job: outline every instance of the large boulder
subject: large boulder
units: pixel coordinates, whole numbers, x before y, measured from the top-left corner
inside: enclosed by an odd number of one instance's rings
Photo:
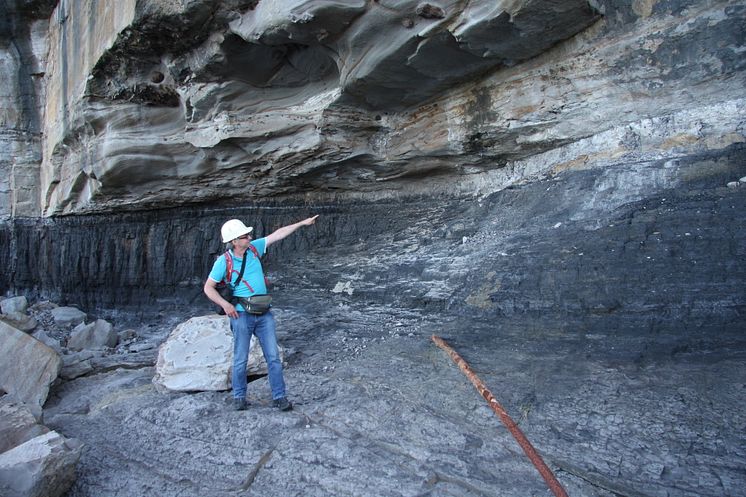
[[[67,491],[75,480],[75,468],[80,457],[82,445],[76,439],[67,439],[55,431],[49,431],[5,452],[0,455],[0,495],[10,497],[59,497]]]
[[[209,315],[193,318],[177,326],[159,349],[154,383],[169,390],[182,391],[220,391],[230,389],[230,378],[233,352],[232,343],[232,334],[227,316]],[[253,336],[251,341],[247,374],[252,375],[267,374],[267,367],[257,340]],[[283,350],[280,346],[280,355],[283,356]]]
[[[62,366],[62,361],[58,353],[41,342],[21,331],[0,321],[0,355],[4,364],[0,368],[0,388],[26,404],[35,416],[40,417],[41,409],[47,397],[50,385],[57,377]]]
[[[0,317],[1,320],[18,329],[27,332],[32,331],[37,325],[37,321],[32,317],[26,314],[28,307],[28,302],[25,296],[19,296],[2,300],[0,303],[0,310],[2,314]]]

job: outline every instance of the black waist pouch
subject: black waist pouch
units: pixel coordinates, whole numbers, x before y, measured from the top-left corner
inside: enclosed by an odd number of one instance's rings
[[[245,298],[239,298],[239,303],[243,306],[245,311],[251,314],[260,315],[264,314],[270,310],[272,297],[270,295],[260,294]]]

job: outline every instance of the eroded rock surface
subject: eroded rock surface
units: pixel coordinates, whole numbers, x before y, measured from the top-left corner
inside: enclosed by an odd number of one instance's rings
[[[540,452],[571,496],[737,496],[744,487],[744,418],[746,355],[743,335],[745,218],[746,189],[726,185],[744,176],[743,147],[735,146],[723,154],[708,152],[671,161],[632,159],[606,167],[571,166],[487,197],[452,200],[320,206],[321,216],[312,230],[304,230],[270,248],[267,265],[272,282],[280,343],[296,352],[287,359],[286,379],[295,410],[289,414],[272,409],[266,377],[249,384],[250,411],[233,412],[229,392],[159,393],[152,383],[154,363],[100,370],[59,384],[44,413],[51,428],[87,443],[71,497],[92,497],[103,488],[135,497],[147,489],[163,495],[340,496],[354,494],[371,497],[430,494],[515,496],[550,494],[542,480],[472,385],[430,340],[432,333],[444,337],[475,369]],[[208,228],[231,216],[254,221],[259,234],[308,214],[307,206],[181,214],[191,226],[177,231],[176,214],[159,213],[162,229],[147,221],[118,227],[135,235],[137,224],[183,239],[198,240],[204,230],[215,243],[215,254],[195,263],[192,306],[174,306],[168,317],[210,308],[200,284],[221,248]],[[148,320],[139,335],[167,335],[172,329]],[[160,281],[184,279],[155,261]],[[112,425],[127,426],[127,435],[110,430]],[[79,218],[81,232],[94,231]],[[157,471],[146,462],[161,461]]]
[[[0,152],[0,217],[14,219],[0,226],[0,292],[69,304],[131,327],[115,348],[64,355],[64,369],[44,408],[45,421],[61,435],[84,440],[78,475],[67,497],[164,495],[258,496],[545,495],[549,491],[470,384],[429,340],[433,333],[443,336],[472,364],[547,461],[571,496],[740,496],[746,487],[744,450],[746,233],[744,25],[746,2],[728,0],[439,2],[337,1],[116,2],[6,1],[0,7],[0,85]],[[218,227],[228,218],[244,218],[260,236],[311,214],[321,214],[317,224],[273,246],[265,260],[274,287],[280,342],[293,351],[285,371],[294,412],[274,411],[264,377],[249,384],[250,412],[234,412],[227,392],[162,392],[154,386],[156,354],[176,324],[210,309],[200,289],[213,260],[222,252]],[[72,321],[54,322],[50,311],[36,314],[38,333],[67,349]]]

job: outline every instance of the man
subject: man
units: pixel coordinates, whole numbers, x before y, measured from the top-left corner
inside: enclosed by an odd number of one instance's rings
[[[221,228],[222,241],[231,245],[229,253],[232,260],[230,281],[234,290],[234,296],[241,300],[235,305],[225,300],[216,289],[216,285],[225,279],[228,263],[224,254],[217,258],[204,285],[204,292],[210,300],[219,305],[230,319],[230,326],[234,337],[232,378],[233,404],[236,410],[246,410],[247,373],[246,373],[251,336],[256,335],[259,341],[267,364],[269,380],[274,406],[285,412],[293,408],[286,396],[285,385],[276,337],[275,322],[271,310],[259,314],[253,309],[245,309],[249,305],[246,299],[254,295],[267,294],[263,270],[259,257],[263,256],[270,245],[287,237],[301,227],[314,225],[317,215],[294,224],[282,227],[265,237],[252,241],[251,233],[253,228],[236,219],[229,220]],[[242,276],[238,282],[244,258],[247,258]],[[255,313],[246,312],[251,310]]]

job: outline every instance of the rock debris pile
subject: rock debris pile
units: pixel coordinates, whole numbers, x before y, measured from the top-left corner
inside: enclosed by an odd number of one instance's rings
[[[64,494],[74,482],[83,444],[79,440],[66,437],[44,425],[42,408],[47,400],[49,390],[61,381],[70,380],[97,371],[131,366],[138,360],[130,357],[120,362],[117,357],[135,352],[137,339],[134,330],[125,330],[117,334],[110,323],[99,318],[87,323],[88,314],[73,307],[58,306],[49,302],[39,302],[29,306],[25,296],[2,298],[0,321],[0,354],[4,358],[0,374],[0,409],[2,413],[0,426],[0,494],[11,496],[57,497]],[[151,348],[155,345],[150,344],[139,351]],[[152,360],[145,360],[143,364],[152,364]]]

